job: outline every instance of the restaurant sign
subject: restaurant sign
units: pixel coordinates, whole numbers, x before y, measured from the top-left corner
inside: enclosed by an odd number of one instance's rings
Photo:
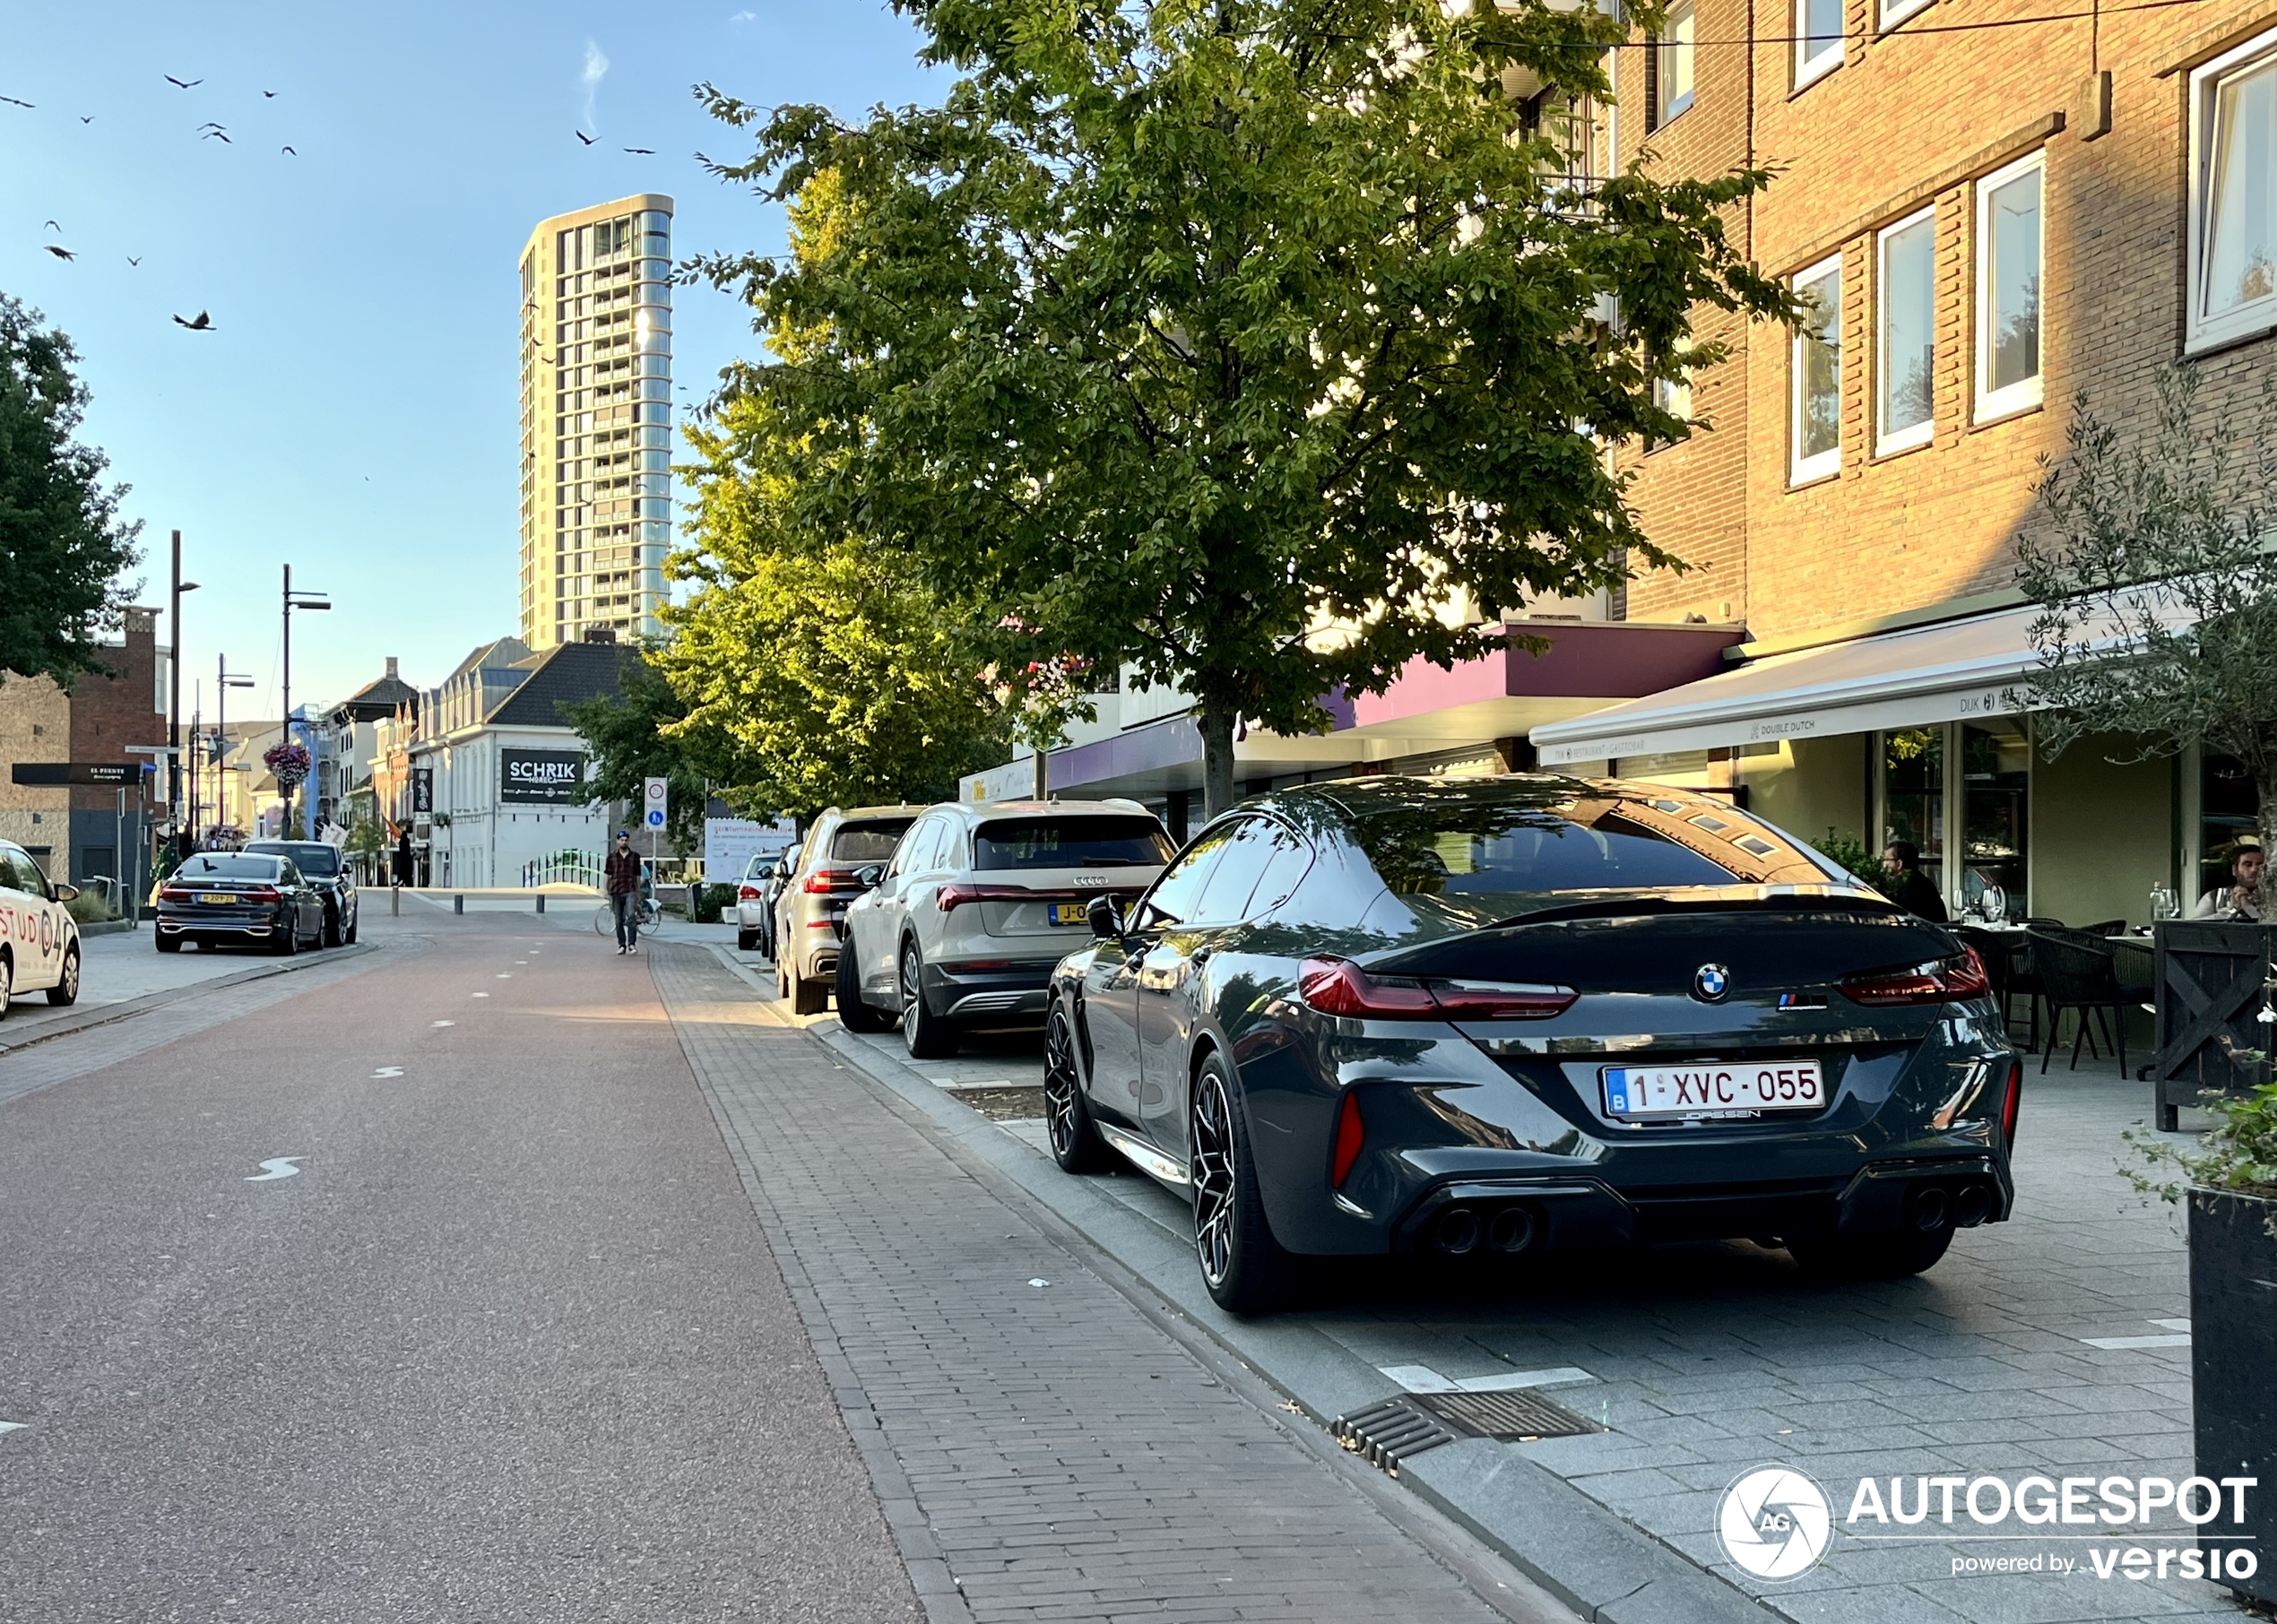
[[[584,800],[586,757],[580,752],[506,748],[501,750],[501,800],[509,803],[558,805],[579,804]]]

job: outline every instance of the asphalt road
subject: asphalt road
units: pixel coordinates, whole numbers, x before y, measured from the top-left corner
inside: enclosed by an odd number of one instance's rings
[[[912,1588],[781,1278],[645,970],[594,937],[509,915],[401,920],[416,933],[358,972],[0,1104],[0,1620],[914,1620]],[[89,1033],[28,1050],[49,1062]]]

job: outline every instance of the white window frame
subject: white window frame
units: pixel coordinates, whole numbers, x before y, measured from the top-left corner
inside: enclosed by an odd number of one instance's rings
[[[1975,249],[1974,421],[1981,423],[2039,406],[2043,401],[2048,337],[2049,307],[2046,280],[2046,229],[2048,201],[2044,150],[2039,150],[1981,177],[1975,186]],[[1992,356],[1990,261],[1992,240],[1989,223],[1993,194],[2008,183],[2035,169],[2039,172],[2039,254],[2040,289],[2040,369],[2030,378],[1996,390],[1987,386]]]
[[[1839,30],[1831,44],[1822,46],[1815,56],[1807,56],[1813,38],[1809,33],[1807,16],[1809,0],[1796,0],[1793,11],[1795,37],[1794,57],[1794,89],[1797,91],[1840,67],[1843,63],[1847,40],[1845,32]],[[1848,27],[1845,14],[1842,29]]]
[[[1829,450],[1808,456],[1802,454],[1805,399],[1803,356],[1806,337],[1799,329],[1790,335],[1788,365],[1790,488],[1798,487],[1836,474],[1840,470],[1840,376],[1837,384],[1837,433],[1835,445]],[[1842,255],[1839,252],[1799,271],[1788,279],[1791,289],[1798,289],[1831,273],[1834,279],[1834,314],[1838,358],[1840,352],[1842,284]]]
[[[2277,30],[2271,30],[2195,68],[2189,77],[2186,283],[2185,290],[2186,323],[2185,353],[2194,354],[2277,327],[2277,293],[2215,317],[2203,315],[2205,228],[2211,201],[2212,105],[2221,82],[2277,54]]]
[[[1933,0],[1882,0],[1879,11],[1878,28],[1882,30],[1888,30],[1926,9]]]
[[[1656,82],[1657,99],[1661,103],[1655,110],[1656,128],[1663,128],[1694,106],[1697,91],[1697,19],[1696,0],[1684,0],[1669,8],[1667,22],[1657,44]],[[1690,58],[1690,84],[1680,99],[1668,99],[1669,65],[1680,49]],[[1680,43],[1670,37],[1679,13],[1689,14],[1693,24],[1693,39]]]
[[[1889,433],[1883,419],[1891,367],[1888,348],[1889,281],[1886,248],[1890,239],[1899,232],[1927,220],[1932,228],[1931,315],[1934,336],[1935,290],[1935,203],[1880,229],[1875,239],[1874,335],[1874,426],[1876,455],[1886,455],[1930,443],[1935,428],[1934,389],[1931,415],[1920,423]]]

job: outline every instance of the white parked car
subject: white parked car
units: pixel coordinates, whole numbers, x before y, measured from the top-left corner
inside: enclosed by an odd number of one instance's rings
[[[21,847],[0,841],[0,1017],[4,1017],[15,994],[45,989],[51,1005],[70,1005],[75,1001],[80,987],[82,955],[78,926],[65,905],[78,894],[74,886],[51,885],[33,858]]]
[[[965,1028],[1041,1023],[1052,972],[1062,956],[1092,940],[1087,903],[1104,894],[1129,904],[1152,883],[1176,850],[1159,821],[1134,801],[1031,801],[946,803],[929,808],[905,834],[889,863],[861,873],[860,881],[875,883],[847,908],[835,987],[841,1021],[852,1031],[879,1031],[898,1022],[912,1056],[931,1058],[954,1053]]]

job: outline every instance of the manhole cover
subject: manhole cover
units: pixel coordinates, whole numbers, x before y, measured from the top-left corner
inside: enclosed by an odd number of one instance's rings
[[[1415,1395],[1414,1402],[1465,1434],[1509,1440],[1522,1440],[1593,1434],[1604,1429],[1530,1388],[1495,1391],[1440,1393]]]

